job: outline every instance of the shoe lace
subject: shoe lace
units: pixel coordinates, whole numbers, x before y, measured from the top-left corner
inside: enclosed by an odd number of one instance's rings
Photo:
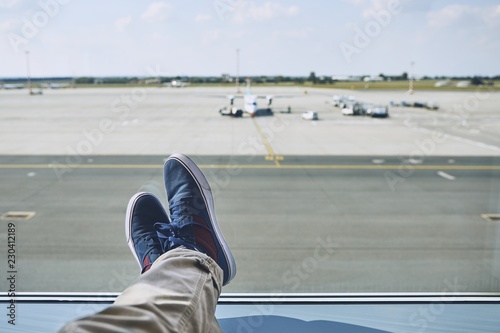
[[[151,249],[147,252],[149,253],[153,251],[154,247],[156,244],[155,240],[149,235],[147,235],[143,237],[144,242],[145,241],[147,248]]]
[[[170,212],[171,222],[167,223],[157,222],[154,226],[164,252],[180,246],[183,246],[187,248],[202,252],[205,252],[197,246],[195,241],[193,227],[201,227],[211,232],[211,229],[199,223],[193,221],[193,216],[196,211],[192,207],[192,206],[181,200],[181,201],[175,203],[170,206]]]
[[[197,212],[197,210],[193,208],[190,202],[190,198],[186,198],[180,200],[177,202],[170,205],[170,213],[171,219],[174,224],[180,224],[186,220],[192,220],[192,218]]]

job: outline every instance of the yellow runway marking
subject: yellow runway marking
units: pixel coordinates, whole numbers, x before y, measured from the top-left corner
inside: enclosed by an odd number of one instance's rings
[[[268,151],[268,155],[266,157],[265,155],[265,160],[271,161],[275,161],[274,162],[277,167],[281,166],[280,163],[284,158],[283,156],[276,156],[272,148],[272,147],[266,137],[263,133],[260,127],[256,121],[253,117],[252,120],[262,141],[265,146],[267,151]]]
[[[404,167],[406,169],[411,168],[417,170],[464,170],[485,171],[500,170],[500,166],[476,165],[416,165],[412,166],[406,165],[358,165],[354,164],[350,165],[290,165],[276,164],[281,156],[275,156],[275,164],[270,164],[266,165],[260,164],[243,164],[231,163],[219,165],[205,164],[197,165],[202,169],[294,169],[314,169],[337,170],[348,170],[352,169],[365,170],[397,170]],[[163,169],[163,164],[84,164],[74,165],[62,164],[0,164],[0,169],[50,169],[54,168],[83,169]]]

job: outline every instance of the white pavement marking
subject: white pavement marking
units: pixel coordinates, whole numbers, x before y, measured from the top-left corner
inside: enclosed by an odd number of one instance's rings
[[[452,135],[440,132],[440,135],[442,135],[442,138],[450,138],[455,140],[459,142],[468,144],[485,149],[500,152],[500,147],[475,140],[473,140],[454,135]],[[435,133],[439,133],[439,132],[432,130],[424,128],[419,127],[415,127],[415,128],[424,132]]]
[[[457,178],[449,174],[442,171],[438,171],[437,174],[442,177],[448,180],[454,180]]]
[[[411,158],[409,159],[405,159],[402,161],[406,164],[414,164],[412,165],[418,164],[422,164],[423,162],[423,160],[419,159]]]

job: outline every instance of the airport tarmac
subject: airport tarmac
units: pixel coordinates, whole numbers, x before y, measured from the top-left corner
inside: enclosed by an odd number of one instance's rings
[[[163,159],[175,151],[189,154],[199,163],[213,187],[220,225],[237,259],[238,276],[223,292],[337,292],[444,291],[455,285],[457,292],[492,292],[500,289],[500,222],[484,219],[481,214],[499,214],[500,206],[500,114],[496,111],[500,95],[473,92],[419,93],[409,97],[403,93],[369,91],[355,94],[359,99],[379,103],[390,100],[433,99],[443,107],[440,111],[391,107],[389,120],[361,117],[343,117],[321,90],[308,91],[306,96],[298,89],[271,88],[271,93],[298,93],[301,97],[276,101],[275,116],[237,119],[219,116],[218,111],[226,102],[205,94],[230,92],[229,88],[205,89],[125,88],[121,89],[85,89],[48,91],[42,96],[25,96],[25,91],[0,91],[0,178],[3,190],[0,196],[0,214],[10,211],[31,211],[36,213],[31,219],[15,221],[18,277],[16,291],[72,291],[119,292],[137,277],[138,270],[124,239],[124,216],[128,199],[137,191],[151,191],[165,200],[162,182]],[[315,122],[302,120],[299,113],[309,109],[319,112],[320,120]],[[2,270],[6,273],[7,251],[5,247],[0,256]],[[5,224],[0,231],[3,245],[8,231]],[[467,105],[458,118],[456,105]],[[279,113],[290,105],[293,113]],[[4,279],[0,284],[3,291],[7,285]]]
[[[500,93],[478,92],[417,92],[411,96],[404,92],[366,91],[359,92],[312,89],[287,88],[258,88],[251,90],[256,94],[296,94],[295,98],[273,99],[274,117],[238,118],[220,117],[218,110],[229,105],[227,99],[209,97],[213,94],[234,94],[236,88],[185,88],[179,89],[157,88],[117,88],[46,90],[42,96],[30,96],[24,91],[0,90],[0,154],[20,155],[167,155],[174,151],[195,155],[371,155],[426,156],[500,156]],[[342,116],[340,110],[331,106],[332,94],[353,95],[361,101],[388,104],[392,101],[434,101],[442,107],[439,111],[428,111],[424,109],[391,107],[389,119]],[[320,121],[305,121],[299,116],[306,110],[318,111]],[[278,112],[287,110],[289,105],[293,113],[285,114]],[[235,99],[235,106],[243,101]],[[260,104],[265,108],[265,99]]]

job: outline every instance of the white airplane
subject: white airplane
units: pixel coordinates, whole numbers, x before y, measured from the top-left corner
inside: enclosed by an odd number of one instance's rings
[[[251,92],[251,80],[247,77],[247,90],[245,95],[226,95],[225,97],[229,99],[230,103],[230,107],[228,111],[226,107],[220,110],[221,115],[236,117],[242,117],[243,113],[247,113],[252,117],[259,115],[272,115],[273,113],[271,107],[272,102],[273,98],[294,97],[294,95],[253,95]],[[234,99],[243,98],[244,102],[243,109],[238,108],[234,106]],[[259,108],[257,101],[259,99],[265,99],[267,102],[267,108]]]
[[[62,89],[70,87],[70,83],[49,83],[49,88],[52,89]]]
[[[47,83],[40,84],[42,88],[55,89],[60,89],[67,88],[71,85],[68,83],[59,83],[47,82]]]
[[[164,83],[165,86],[176,88],[182,88],[187,86],[188,84],[189,86],[189,82],[187,82],[179,80],[173,80],[170,82]]]
[[[24,89],[25,87],[25,85],[23,84],[3,84],[3,89],[9,90],[12,89]]]

